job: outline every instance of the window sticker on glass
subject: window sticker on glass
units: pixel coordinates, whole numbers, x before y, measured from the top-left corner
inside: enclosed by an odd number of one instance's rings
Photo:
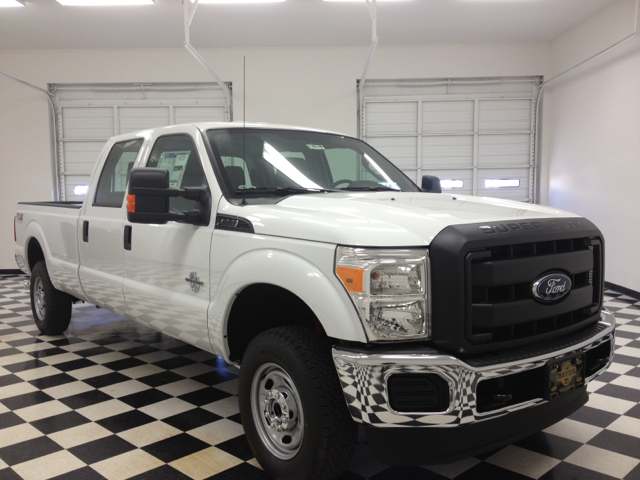
[[[306,145],[309,149],[318,150],[324,150],[324,146],[323,145],[313,144],[308,144]]]
[[[184,173],[185,168],[189,157],[192,151],[177,151],[171,152],[167,151],[162,153],[157,165],[158,168],[163,168],[168,170],[170,175],[169,182],[169,186],[173,188],[180,188]]]

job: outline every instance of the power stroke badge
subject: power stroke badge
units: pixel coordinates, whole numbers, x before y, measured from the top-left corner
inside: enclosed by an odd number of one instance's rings
[[[191,271],[189,277],[184,279],[186,280],[185,281],[189,283],[192,290],[197,294],[200,289],[200,287],[204,285],[204,282],[200,281],[197,272],[196,272]]]
[[[559,273],[552,273],[539,278],[532,285],[532,293],[535,298],[544,302],[550,302],[558,300],[567,295],[571,289],[572,285],[571,279],[566,275]]]

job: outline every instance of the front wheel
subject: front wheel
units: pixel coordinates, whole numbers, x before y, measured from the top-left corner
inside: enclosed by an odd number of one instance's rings
[[[45,262],[41,261],[36,264],[32,270],[30,291],[32,311],[37,328],[45,335],[57,335],[66,331],[69,325],[72,313],[72,301],[70,296],[64,292],[55,289],[49,277]]]
[[[266,331],[254,338],[246,350],[240,371],[239,388],[240,409],[246,436],[258,461],[270,476],[277,479],[334,479],[344,472],[353,454],[357,438],[357,427],[349,414],[330,353],[330,346],[324,337],[310,329],[294,326],[287,326]]]

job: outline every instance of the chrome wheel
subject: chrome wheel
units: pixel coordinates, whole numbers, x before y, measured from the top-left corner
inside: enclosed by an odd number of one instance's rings
[[[254,375],[251,387],[251,407],[254,424],[262,442],[275,457],[282,460],[288,460],[296,456],[302,445],[304,434],[304,419],[301,401],[295,385],[290,376],[279,365],[268,363],[261,366]]]
[[[42,281],[40,277],[36,277],[34,287],[34,296],[35,308],[38,320],[43,321],[45,320],[46,310],[46,301],[44,287]]]

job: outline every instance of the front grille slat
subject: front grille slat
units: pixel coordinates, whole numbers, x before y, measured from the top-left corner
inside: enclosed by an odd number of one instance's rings
[[[474,326],[487,328],[498,327],[513,324],[520,324],[542,319],[553,316],[564,315],[583,308],[591,303],[593,293],[592,287],[588,286],[578,289],[573,289],[561,302],[550,305],[541,304],[532,299],[528,299],[489,304],[472,305],[472,316]]]
[[[473,286],[481,286],[508,285],[531,281],[531,274],[538,276],[549,270],[562,270],[572,275],[587,272],[593,269],[593,253],[589,249],[554,255],[544,255],[495,261],[487,261],[473,265]]]

